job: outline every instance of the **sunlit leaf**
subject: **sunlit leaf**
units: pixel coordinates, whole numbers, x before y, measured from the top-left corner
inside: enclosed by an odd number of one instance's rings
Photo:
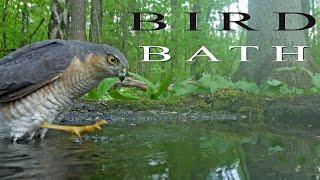
[[[181,96],[194,93],[196,92],[198,88],[193,84],[191,82],[191,78],[188,79],[182,82],[177,82],[179,83],[174,84],[173,89],[175,96]]]
[[[272,79],[274,80],[268,80],[267,83],[272,86],[275,87],[283,85],[283,82],[282,82],[278,80]]]
[[[104,96],[109,90],[111,88],[115,85],[118,80],[117,78],[107,78],[103,80],[99,85],[96,92],[97,96],[100,97]]]
[[[115,89],[111,89],[109,92],[109,94],[112,98],[120,100],[137,100],[141,98],[134,96],[130,95],[126,95],[119,92]]]
[[[320,74],[317,73],[313,76],[312,76],[311,80],[313,85],[317,88],[319,88],[320,90]]]
[[[168,75],[165,79],[162,80],[159,88],[158,89],[156,94],[155,95],[157,99],[162,93],[163,93],[167,91],[169,86],[170,86],[172,79],[172,75]]]
[[[257,93],[258,89],[258,87],[255,83],[251,83],[243,81],[239,81],[232,84],[233,88],[242,90],[246,92],[255,93]]]

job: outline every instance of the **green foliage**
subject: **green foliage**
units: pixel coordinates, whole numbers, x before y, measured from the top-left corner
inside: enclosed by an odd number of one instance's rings
[[[173,88],[172,92],[173,90],[173,95],[176,96],[181,96],[191,94],[196,92],[198,88],[197,87],[193,80],[192,80],[193,78],[191,77],[184,81],[180,82],[174,84]]]
[[[139,99],[139,98],[129,93],[125,92],[124,93],[120,92],[114,88],[114,85],[118,82],[118,78],[105,78],[98,86],[98,87],[92,90],[88,93],[87,93],[85,97],[89,99],[97,99],[95,100],[102,99],[109,99],[111,98],[121,100],[135,100]]]
[[[97,95],[100,97],[102,97],[115,85],[118,80],[118,78],[107,78],[103,80],[99,85],[96,91],[97,91]]]
[[[172,75],[169,75],[165,78],[158,84],[153,84],[151,81],[144,77],[140,75],[133,73],[129,73],[130,75],[136,79],[137,79],[146,84],[148,88],[146,93],[140,97],[134,95],[132,95],[137,93],[136,91],[132,91],[128,89],[124,89],[120,90],[120,91],[114,88],[114,85],[118,82],[118,78],[107,78],[102,81],[98,86],[98,87],[90,91],[86,96],[86,98],[91,99],[109,99],[111,98],[121,100],[137,100],[144,97],[145,96],[146,98],[155,100],[160,99],[165,99],[169,97],[165,95],[168,91],[169,86],[172,82]]]
[[[21,20],[23,6],[22,1],[13,0],[9,0],[6,7],[5,1],[0,1],[0,14],[1,18],[0,33],[0,58],[10,52],[5,50],[16,49],[20,47],[23,41],[27,43],[35,42],[47,39],[48,30],[48,26],[50,18],[50,0],[28,0],[27,6],[28,10],[29,23],[27,27],[27,32],[21,32],[22,25]],[[6,14],[4,12],[6,8]],[[45,20],[42,22],[43,18]]]
[[[320,159],[320,144],[318,144],[315,148],[316,154],[319,159]]]
[[[278,80],[272,79],[274,80],[268,80],[265,84],[260,87],[259,94],[262,95],[270,96],[285,95],[300,95],[304,93],[304,91],[300,89],[296,88],[289,88],[288,85],[287,85],[282,82]]]
[[[112,98],[120,100],[137,100],[140,98],[135,96],[134,96],[128,93],[121,93],[115,89],[111,89],[108,93]]]
[[[279,80],[273,79],[269,80],[265,83],[259,86],[257,84],[245,81],[240,81],[234,82],[223,76],[214,76],[205,72],[198,80],[194,80],[194,76],[179,82],[173,82],[173,78],[171,74],[168,75],[157,84],[154,83],[150,80],[140,75],[133,73],[128,73],[134,78],[141,81],[147,85],[147,89],[146,93],[141,93],[137,96],[132,94],[137,94],[137,91],[133,90],[124,89],[120,92],[113,88],[112,88],[117,81],[117,78],[106,79],[102,81],[98,88],[90,92],[86,97],[93,99],[101,99],[111,97],[115,99],[126,100],[134,100],[144,98],[155,100],[163,99],[167,99],[194,94],[205,93],[203,94],[212,93],[213,94],[222,89],[232,89],[250,93],[255,95],[268,96],[291,95],[300,95],[306,93],[320,93],[320,74],[315,73],[315,74],[305,69],[299,68],[282,68],[275,71],[302,70],[308,72],[312,80],[313,87],[306,91],[294,87],[290,87]]]
[[[129,73],[129,75],[143,82],[147,85],[148,89],[147,90],[147,94],[148,98],[153,99],[159,99],[163,93],[167,92],[168,90],[168,88],[172,81],[172,74],[167,75],[167,77],[160,81],[160,84],[156,85],[151,82],[151,81],[144,77],[140,75],[133,73]]]
[[[283,95],[298,95],[303,94],[303,90],[295,88],[290,88],[282,82],[277,80],[269,80],[264,85],[258,86],[257,84],[245,81],[241,81],[233,82],[225,77],[221,76],[213,76],[209,74],[203,74],[203,76],[197,81],[192,80],[192,78],[182,82],[174,85],[174,91],[176,96],[178,96],[195,93],[214,93],[221,89],[233,89],[258,95],[270,96]]]
[[[117,78],[106,78],[99,84],[97,88],[93,89],[88,93],[87,93],[85,97],[89,99],[101,99],[106,98],[107,94],[108,91],[115,85],[118,80]]]
[[[233,0],[215,1],[202,0],[198,1],[191,0],[187,1],[176,0],[172,1],[162,0],[144,0],[140,1],[124,0],[120,1],[112,0],[103,0],[103,16],[102,43],[109,44],[121,50],[127,57],[130,66],[130,70],[147,78],[154,82],[164,78],[162,74],[179,74],[184,73],[188,75],[201,75],[204,71],[211,74],[228,75],[232,75],[236,70],[238,63],[233,60],[238,54],[234,52],[225,51],[230,44],[239,44],[240,32],[224,34],[214,30],[222,27],[222,21],[218,18],[217,14],[237,1]],[[1,57],[22,46],[21,42],[24,41],[30,43],[48,39],[48,26],[51,16],[50,8],[52,2],[48,0],[29,0],[27,9],[29,22],[26,33],[21,31],[22,25],[21,21],[23,6],[22,1],[13,0],[9,0],[6,7],[5,1],[0,1],[0,37],[0,57]],[[165,15],[165,21],[170,28],[159,31],[129,31],[132,29],[133,17],[131,12],[157,12]],[[144,45],[150,45],[150,42],[170,48],[172,59],[169,63],[141,63],[143,51],[139,46]],[[195,65],[185,63],[202,45],[205,45],[214,52],[216,56],[225,60],[220,63],[208,63],[208,59],[199,59],[199,63]],[[200,31],[193,32],[185,31],[188,27],[189,22],[188,15],[184,12],[194,12],[192,11],[203,12],[199,14],[199,27]],[[90,0],[87,4],[86,25],[87,35],[89,34],[90,18]],[[153,28],[153,23],[143,23],[143,28]],[[43,17],[44,21],[35,32]],[[147,16],[142,18],[149,19],[154,17],[147,17]],[[162,95],[156,94],[156,99]],[[8,10],[4,13],[5,8]]]
[[[283,95],[299,95],[305,93],[320,93],[320,74],[312,72],[302,67],[286,67],[277,69],[276,71],[287,71],[304,72],[309,75],[313,87],[306,90],[290,87],[277,79],[271,79],[261,85],[245,81],[231,82],[231,77],[237,70],[239,62],[235,59],[239,59],[239,51],[227,51],[229,45],[240,45],[244,43],[245,35],[240,31],[225,33],[216,30],[221,28],[223,24],[218,13],[238,2],[234,0],[212,1],[202,0],[198,1],[194,0],[185,1],[175,0],[170,1],[162,0],[145,0],[139,1],[125,0],[121,1],[111,0],[103,0],[103,19],[102,42],[116,47],[126,54],[132,72],[131,76],[147,84],[148,88],[146,93],[139,92],[125,88],[119,90],[113,88],[116,79],[106,79],[95,89],[85,96],[91,99],[106,99],[110,98],[121,99],[166,99],[198,93],[215,93],[221,89],[234,89],[258,95],[270,96]],[[0,16],[1,22],[0,35],[0,56],[6,55],[8,49],[16,49],[22,46],[21,42],[31,43],[47,39],[48,27],[51,16],[50,8],[51,2],[47,0],[29,0],[27,8],[29,23],[27,27],[27,32],[21,32],[23,3],[15,0],[9,1],[7,5],[5,1],[0,1]],[[131,31],[133,19],[131,12],[158,12],[165,15],[165,21],[170,28],[159,31]],[[171,51],[172,60],[166,63],[146,63],[140,62],[143,58],[141,45],[148,45],[151,43],[168,47]],[[185,63],[203,44],[222,62],[216,63],[211,63],[205,58],[198,58],[193,64]],[[184,12],[200,12],[198,18],[198,26],[201,31],[185,31],[189,24],[188,15]],[[311,46],[314,58],[318,57],[319,37],[313,37]],[[90,3],[88,3],[86,24],[89,31],[90,19]],[[144,23],[142,28],[154,28],[152,23]],[[146,16],[142,18],[149,19],[153,17]],[[43,24],[39,23],[44,19]],[[318,12],[319,8],[314,9]]]

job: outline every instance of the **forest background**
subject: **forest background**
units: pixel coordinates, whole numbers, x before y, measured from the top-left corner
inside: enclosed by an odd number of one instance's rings
[[[318,0],[176,0],[1,0],[0,5],[0,58],[21,47],[34,42],[50,39],[74,39],[109,44],[121,50],[129,60],[131,76],[143,82],[146,87],[143,92],[137,93],[135,89],[127,88],[113,88],[117,81],[113,79],[107,79],[102,82],[97,89],[90,92],[86,97],[97,99],[111,97],[119,99],[137,99],[142,98],[163,99],[197,93],[213,93],[221,89],[235,89],[259,95],[273,96],[278,95],[290,95],[311,94],[320,93],[319,54],[319,23],[311,29],[302,31],[274,31],[278,25],[278,16],[273,12],[300,12],[310,14],[319,20],[320,9]],[[131,12],[155,12],[165,15],[165,22],[169,25],[165,30],[155,31],[133,31],[133,16]],[[231,26],[236,31],[219,31],[223,26],[223,16],[220,12],[242,12],[249,13],[252,17],[247,24],[260,30],[258,31],[247,31],[237,26]],[[143,63],[143,49],[138,46],[159,45],[170,48],[172,60],[168,62]],[[294,46],[308,46],[306,62],[296,62],[296,56],[285,56],[285,62],[272,62],[277,57],[272,45],[287,46],[286,52],[295,52]],[[193,63],[185,62],[204,44],[221,62],[210,63],[207,58],[199,58]],[[248,55],[250,62],[240,64],[240,50],[228,51],[229,46],[237,46],[239,45],[255,45],[260,47],[260,51],[250,51]],[[184,12],[201,12],[198,17],[198,26],[201,31],[186,31],[189,26],[189,16]],[[307,20],[299,16],[289,16],[287,23],[288,28],[304,27]],[[150,28],[152,24],[144,25]],[[234,15],[234,19],[241,18]]]

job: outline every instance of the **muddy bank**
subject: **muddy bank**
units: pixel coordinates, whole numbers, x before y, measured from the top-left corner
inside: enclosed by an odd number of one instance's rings
[[[163,121],[217,121],[236,122],[240,124],[244,127],[248,127],[255,128],[278,123],[318,129],[320,128],[320,96],[284,97],[271,98],[265,97],[248,95],[244,93],[236,91],[222,91],[214,95],[199,95],[167,101],[152,101],[148,100],[130,101],[119,101],[115,100],[107,101],[96,101],[80,100],[71,107],[63,112],[57,121],[61,124],[85,124],[92,123],[97,117],[108,120],[112,123],[126,125],[144,123],[149,123]]]
[[[246,119],[245,115],[235,113],[226,111],[213,111],[191,107],[193,105],[181,103],[179,106],[176,104],[168,104],[165,102],[143,101],[102,101],[96,102],[83,100],[77,102],[71,107],[63,112],[57,121],[61,124],[86,124],[91,123],[97,118],[108,120],[110,123],[120,125],[129,125],[145,123],[152,123],[180,121],[184,122],[209,121],[220,121],[235,122],[241,120]]]
[[[288,98],[279,98],[271,101],[266,108],[266,117],[268,121],[275,122],[280,122],[290,124],[298,124],[306,126],[311,126],[315,127],[320,128],[320,96],[300,96],[302,97]]]

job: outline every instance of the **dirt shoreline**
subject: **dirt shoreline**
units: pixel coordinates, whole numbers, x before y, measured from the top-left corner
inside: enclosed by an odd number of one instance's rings
[[[79,100],[73,106],[68,109],[64,110],[57,122],[61,124],[91,124],[97,117],[108,120],[114,124],[121,124],[126,125],[142,123],[148,123],[166,121],[211,121],[240,122],[242,125],[250,127],[260,127],[266,124],[271,124],[279,123],[307,127],[320,128],[320,96],[280,97],[272,98],[248,95],[241,92],[225,92],[215,95],[197,95],[186,98],[182,98],[171,101],[153,101],[149,100],[129,101],[119,101],[115,100],[105,101],[97,101]]]

